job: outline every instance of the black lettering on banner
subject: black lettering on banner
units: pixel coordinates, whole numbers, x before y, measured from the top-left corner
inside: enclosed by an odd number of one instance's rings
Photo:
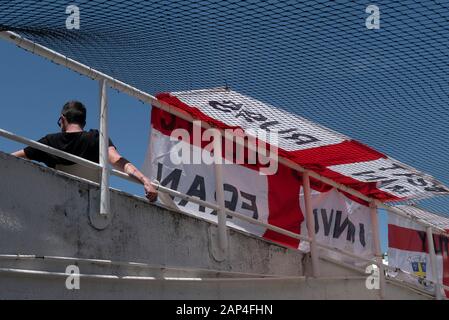
[[[236,211],[238,200],[238,192],[237,188],[232,185],[224,183],[223,186],[225,192],[231,192],[231,198],[232,199],[228,200],[225,199],[225,208],[226,208],[232,211]],[[217,212],[218,211],[214,210],[210,213],[213,215],[217,215]],[[229,215],[227,217],[228,219],[232,219],[233,217]],[[216,191],[214,195],[216,201]]]
[[[237,188],[232,185],[228,184],[224,184],[224,191],[227,192],[231,192],[232,196],[230,200],[231,201],[225,201],[225,207],[230,210],[232,211],[236,211],[238,200],[238,192]],[[229,218],[234,218],[231,216],[229,216]]]
[[[381,181],[382,185],[385,185],[392,182],[400,180],[398,179],[391,179],[391,177],[395,176],[399,177],[403,176],[407,177],[411,177],[416,176],[416,174],[411,172],[407,173],[393,173],[392,172],[390,176],[381,175],[380,173],[373,170],[368,170],[370,171],[357,172],[359,173],[353,173],[352,176],[360,177],[358,176],[360,176],[364,178],[368,181],[374,181],[383,180],[385,181]],[[391,170],[404,169],[404,168],[398,165],[393,163],[393,167],[382,167],[375,170],[380,171],[386,171]],[[385,179],[389,179],[390,180],[385,180]]]
[[[188,192],[187,190],[187,195],[191,196],[195,196],[204,201],[206,201],[206,193],[205,186],[204,177],[197,175],[196,174],[193,182],[189,188]],[[179,203],[179,205],[184,206],[189,202],[183,198]],[[205,212],[205,207],[201,205],[199,205],[199,211],[204,212]]]
[[[260,125],[260,128],[267,131],[270,131],[269,127],[272,126],[279,124],[279,122],[277,121],[269,121],[267,122],[266,122]]]
[[[256,200],[256,196],[251,194],[245,193],[247,192],[240,191],[241,196],[245,199],[250,201],[250,203],[242,202],[242,209],[245,209],[253,212],[253,219],[258,219],[258,210]]]
[[[348,225],[348,230],[346,240],[351,241],[353,244],[355,241],[355,227],[353,223],[349,221],[349,220],[350,219],[346,218],[349,222]]]
[[[318,210],[317,209],[313,209],[313,213],[315,222],[315,233],[316,235],[319,231],[318,213]]]
[[[424,190],[430,192],[447,193],[448,191],[447,189],[441,186],[434,184],[433,186],[429,187],[425,187]]]
[[[326,236],[328,236],[330,233],[332,223],[333,219],[334,211],[335,210],[331,209],[330,217],[328,219],[326,209],[321,209],[321,213],[323,221],[324,231]]]
[[[407,186],[397,184],[389,186],[387,186],[395,182],[400,181],[397,179],[389,179],[391,180],[387,180],[381,181],[379,187],[384,189],[389,190],[395,193],[400,194],[405,194],[411,192],[409,191],[412,191],[405,187]]]
[[[329,218],[328,219],[327,210],[325,209],[320,209],[322,221],[323,221],[324,233],[325,236],[329,236],[331,229],[333,219],[334,211],[332,208],[331,211]],[[313,211],[315,216],[315,233],[318,233],[319,231],[318,213],[318,209],[314,209]]]
[[[169,188],[177,191],[180,180],[182,172],[183,171],[179,169],[175,169],[168,175],[162,180],[162,174],[163,164],[158,162],[157,164],[158,168],[157,173],[157,180],[160,181],[161,186],[166,186],[170,184]],[[174,199],[173,195],[172,197],[171,195],[172,199]]]
[[[261,129],[269,132],[271,131],[269,127],[272,126],[274,126],[280,124],[280,122],[275,120],[274,121],[270,121],[263,123],[259,126],[260,128]],[[296,128],[289,128],[291,129],[277,130],[275,131],[279,134],[285,134],[299,130]]]
[[[246,121],[250,123],[257,122],[264,122],[259,126],[260,128],[269,132],[271,131],[269,127],[277,125],[281,123],[277,121],[271,121],[265,122],[268,118],[265,115],[242,108],[244,104],[235,103],[231,101],[227,100],[221,102],[213,100],[208,102],[211,107],[222,112],[231,113],[232,111],[236,111],[235,118],[243,117]],[[282,130],[276,132],[280,135],[285,135],[292,133],[292,135],[282,137],[287,140],[295,140],[296,145],[303,145],[319,141],[321,141],[317,138],[309,135],[296,132],[297,133],[293,133],[299,129],[295,128],[290,128]]]
[[[267,119],[267,118],[261,114],[244,109],[243,109],[236,113],[235,117],[238,118],[241,116],[243,116],[246,121],[251,123],[255,121],[259,122],[268,120]]]
[[[343,233],[347,228],[346,240],[355,243],[355,236],[356,228],[354,224],[346,217],[342,224],[342,211],[331,209],[330,211],[330,215],[328,215],[328,211],[323,208],[320,211],[323,225],[323,229],[324,236],[329,236],[332,228],[332,224],[334,216],[334,212],[336,213],[335,217],[335,221],[333,233],[333,238],[338,239]],[[366,246],[365,233],[364,223],[359,223],[359,238],[360,244],[364,247]],[[318,209],[314,209],[313,211],[315,219],[315,233],[319,232]]]
[[[302,145],[311,143],[319,141],[320,140],[312,136],[306,134],[296,133],[295,133],[290,136],[284,137],[282,138],[289,140],[295,140],[295,143],[298,145]]]
[[[338,239],[342,233],[343,233],[346,228],[348,229],[347,232],[346,240],[351,241],[353,244],[355,241],[355,227],[353,223],[346,216],[346,219],[341,224],[342,212],[342,211],[337,210],[336,213],[336,217],[333,235],[334,238]]]
[[[412,191],[406,186],[412,186],[428,192],[447,193],[448,190],[434,181],[427,181],[423,176],[418,173],[409,171],[396,173],[391,173],[387,176],[380,174],[379,171],[403,170],[407,170],[407,169],[397,164],[393,163],[391,167],[383,167],[373,170],[354,173],[350,174],[357,179],[357,177],[361,177],[367,181],[376,181],[380,182],[379,188],[383,188],[398,194],[405,194]],[[394,181],[397,183],[393,185]]]
[[[383,180],[379,182],[379,187],[382,188],[391,184],[399,180],[397,179],[391,179],[389,180]]]
[[[394,170],[401,169],[405,169],[405,168],[395,163],[392,163],[393,166],[391,167],[386,167],[388,168],[382,167],[377,170],[381,171]]]
[[[409,190],[403,186],[399,185],[395,185],[393,186],[385,187],[385,189],[390,190],[395,193],[400,194],[408,193],[411,191]]]
[[[355,173],[351,174],[353,175],[351,176],[362,177],[367,181],[376,181],[381,180],[389,178],[385,176],[381,176],[379,175],[375,173],[377,172],[370,170],[372,171],[367,171]]]
[[[406,177],[411,178],[415,176],[419,176],[419,174],[411,172],[409,173],[393,173],[392,176],[402,177]]]
[[[359,237],[361,245],[364,247],[366,246],[365,236],[365,232],[364,225],[365,224],[359,223]]]
[[[269,132],[271,131],[269,127],[272,126],[274,126],[280,124],[280,122],[278,121],[269,121],[260,125],[260,128],[263,130],[267,130],[265,131]],[[297,128],[290,128],[288,129],[281,130],[277,130],[275,131],[279,134],[287,134],[291,132],[297,131]]]
[[[426,232],[422,231],[417,231],[419,237],[422,242],[422,251],[425,252],[426,250],[426,243],[427,239]]]
[[[238,111],[242,106],[242,104],[237,104],[231,101],[224,101],[220,103],[221,102],[215,101],[209,101],[209,105],[215,109],[228,113],[234,111]]]
[[[163,177],[163,164],[158,162],[157,165],[157,180],[164,186],[168,186],[170,189],[177,190],[179,185],[182,174],[182,169],[175,169],[168,174],[164,179]],[[206,202],[206,189],[204,177],[196,174],[195,177],[186,194],[190,196],[194,196]],[[248,200],[250,203],[242,201],[242,209],[248,210],[252,212],[252,217],[257,220],[258,218],[257,196],[241,191],[240,194],[244,200]],[[235,186],[228,184],[224,184],[224,191],[231,194],[230,200],[225,200],[225,207],[232,211],[236,211],[239,197],[239,191]],[[182,198],[178,204],[184,206],[189,202]],[[199,205],[199,211],[204,212],[206,211],[204,206]],[[214,215],[217,215],[216,209],[210,213]],[[227,218],[232,219],[233,217],[228,215]],[[216,198],[216,192],[215,194],[215,200]]]
[[[445,188],[434,183],[430,187],[428,183],[424,178],[419,178],[417,179],[407,179],[408,183],[416,187],[423,187],[424,190],[430,192],[442,192],[446,193],[447,191]]]
[[[278,131],[278,134],[283,135],[283,134],[287,134],[298,130],[295,128],[289,128],[291,129],[282,130]]]
[[[419,178],[415,180],[413,179],[407,179],[408,183],[414,186],[423,187],[427,186],[427,182],[422,178]]]

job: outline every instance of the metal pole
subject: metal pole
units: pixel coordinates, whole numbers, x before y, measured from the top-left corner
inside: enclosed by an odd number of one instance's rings
[[[373,240],[373,248],[375,256],[376,261],[379,269],[379,280],[380,282],[379,295],[381,299],[385,299],[385,275],[384,271],[385,269],[383,265],[382,256],[381,246],[380,241],[380,234],[379,236],[380,231],[379,227],[377,207],[375,203],[370,203],[370,212],[372,228]]]
[[[217,205],[219,206],[219,210],[217,210],[218,228],[218,242],[221,253],[222,258],[225,259],[228,247],[228,239],[226,221],[226,212],[224,196],[223,174],[222,169],[222,165],[223,161],[222,156],[222,137],[219,131],[217,130],[214,136],[214,144],[213,146],[214,158],[215,180]]]
[[[432,228],[427,226],[426,230],[428,247],[429,251],[430,259],[432,274],[434,278],[435,292],[435,296],[437,300],[441,300],[442,298],[441,290],[441,286],[437,272],[437,262],[435,250],[434,245]]]
[[[110,213],[110,205],[109,182],[108,155],[109,142],[108,129],[108,116],[107,93],[107,84],[106,80],[100,80],[100,120],[99,143],[99,163],[101,167],[101,177],[100,188],[101,192],[100,201],[100,215],[106,215]]]
[[[306,170],[303,174],[304,201],[306,209],[307,225],[308,234],[310,241],[310,250],[312,262],[312,271],[313,277],[319,277],[319,255],[317,247],[315,231],[315,221],[312,208],[311,197],[311,193],[309,172]]]

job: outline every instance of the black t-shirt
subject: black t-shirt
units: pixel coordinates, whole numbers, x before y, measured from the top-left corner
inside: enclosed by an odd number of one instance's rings
[[[89,130],[91,131],[74,132],[66,133],[64,132],[47,135],[39,140],[38,142],[66,152],[94,162],[99,163],[99,134],[98,130]],[[57,165],[73,165],[74,163],[31,147],[26,147],[24,150],[26,156],[30,159],[45,163],[49,167],[53,168]],[[115,146],[110,139],[109,138],[109,146]]]

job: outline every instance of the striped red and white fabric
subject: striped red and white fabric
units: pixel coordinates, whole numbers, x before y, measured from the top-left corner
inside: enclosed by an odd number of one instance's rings
[[[356,141],[299,117],[235,92],[223,90],[203,90],[157,95],[159,100],[187,113],[197,120],[204,121],[219,129],[240,129],[252,135],[257,129],[267,132],[277,132],[279,136],[276,146],[280,155],[332,179],[349,186],[368,196],[385,201],[422,198],[448,193],[448,189],[433,178],[404,165]],[[226,208],[295,233],[306,235],[307,231],[305,220],[302,184],[302,177],[300,173],[280,164],[274,174],[260,174],[264,166],[260,162],[222,164]],[[201,159],[203,155],[208,153],[209,140],[202,140],[204,129],[158,108],[153,108],[151,119],[151,137],[143,172],[170,188],[212,203],[216,202],[214,165],[202,163],[174,163],[172,155],[188,149],[190,159]],[[317,241],[369,258],[373,256],[373,240],[368,204],[363,201],[311,178],[312,196],[312,206],[316,226],[315,230]],[[293,248],[308,250],[307,243],[228,216],[228,222],[230,226]],[[174,203],[179,209],[207,220],[216,221],[216,212],[192,202],[176,199]],[[187,139],[178,140],[175,131],[181,129],[187,133]],[[222,154],[227,160],[226,143],[222,137]],[[244,153],[245,161],[249,153],[246,147]],[[199,135],[201,139],[195,139],[195,135]],[[237,148],[234,142],[232,150]]]
[[[260,174],[261,164],[226,164],[222,165],[226,207],[231,210],[266,223],[277,226],[295,233],[307,235],[302,187],[302,176],[298,172],[280,164],[275,174],[269,175]],[[206,145],[193,140],[195,130],[200,130],[200,134],[205,131],[200,128],[194,128],[191,123],[157,108],[152,108],[150,144],[143,169],[146,175],[159,181],[162,185],[208,202],[215,203],[215,174],[213,165],[202,163],[173,162],[173,154],[178,155],[180,145],[186,148],[193,159],[205,153]],[[367,257],[373,257],[372,235],[368,204],[311,178],[312,194],[312,208],[315,214],[315,229],[318,241]],[[238,219],[228,217],[228,225],[238,229],[290,247],[308,251],[308,245],[296,239]],[[174,204],[183,211],[210,221],[217,221],[216,211],[196,204],[175,198]],[[177,129],[185,129],[191,139],[179,141],[174,134]]]
[[[227,208],[266,223],[274,224],[299,235],[304,216],[300,208],[299,197],[301,182],[301,177],[292,170],[284,166],[279,166],[278,171],[275,175],[259,175],[259,165],[246,165],[222,164],[225,195],[225,203]],[[152,128],[150,142],[143,170],[145,174],[159,181],[162,185],[215,204],[215,177],[214,166],[203,164],[181,163],[174,163],[171,156],[177,149],[178,144],[186,145],[193,158],[202,155],[205,145],[195,145],[192,141],[184,142],[171,139],[173,131],[179,129],[185,129],[193,139],[193,128],[191,123],[157,108],[152,108],[151,124]],[[297,248],[299,244],[299,240],[270,231],[265,228],[242,221],[235,222],[233,218],[228,217],[228,224],[233,227],[281,243],[290,247]],[[191,202],[183,201],[178,199],[175,204],[182,210],[209,220],[216,221],[216,212]],[[314,185],[319,185],[316,180]]]
[[[416,223],[411,220],[393,214],[389,214],[388,235],[388,264],[392,267],[405,271],[405,274],[398,273],[396,276],[402,277],[407,281],[418,285],[422,285],[430,291],[434,291],[434,286],[425,283],[420,279],[428,279],[432,281],[439,279],[440,283],[449,286],[449,238],[443,235],[433,235],[433,241],[436,254],[437,268],[437,275],[432,274],[431,262],[429,252],[427,236],[425,227]],[[425,220],[433,225],[444,229],[449,232],[449,219],[425,211],[412,206],[396,206],[410,216]],[[449,290],[443,290],[447,298],[449,298]]]
[[[174,108],[180,109],[190,114],[196,119],[207,122],[220,129],[233,128],[240,128],[246,132],[251,132],[259,130],[278,133],[278,149],[281,156],[289,159],[306,168],[314,171],[337,182],[350,187],[369,197],[384,201],[390,201],[427,198],[436,195],[449,194],[449,189],[434,178],[389,157],[357,141],[296,115],[287,112],[270,105],[233,91],[222,89],[202,90],[157,94],[158,99]]]

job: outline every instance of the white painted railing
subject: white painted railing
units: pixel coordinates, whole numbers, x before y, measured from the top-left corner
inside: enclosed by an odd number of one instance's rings
[[[101,139],[100,158],[100,165],[22,137],[0,129],[0,136],[22,143],[92,169],[99,169],[102,173],[101,185],[100,213],[107,214],[109,210],[109,190],[108,181],[109,173],[128,180],[140,183],[121,171],[107,169],[107,148],[103,147],[108,145],[107,104],[106,90],[107,86],[111,87],[190,122],[194,120],[192,116],[156,99],[151,95],[78,62],[50,49],[22,37],[16,33],[5,31],[0,33],[0,38],[13,43],[24,49],[100,82],[100,135]],[[306,237],[272,225],[266,224],[225,208],[221,196],[223,185],[219,183],[221,170],[220,166],[216,167],[217,179],[217,195],[218,205],[206,202],[159,185],[153,184],[159,190],[172,196],[188,200],[218,211],[218,242],[224,256],[226,255],[227,243],[226,217],[223,212],[236,218],[265,227],[270,230],[298,239],[310,242],[313,271],[314,276],[319,276],[319,255],[317,247],[333,250],[349,257],[356,258],[362,261],[379,266],[382,288],[379,295],[383,298],[384,276],[382,260],[380,256],[379,232],[376,208],[382,208],[391,213],[410,219],[409,215],[396,208],[388,206],[376,199],[372,199],[357,191],[306,169],[288,159],[280,157],[271,159],[302,173],[307,178],[311,177],[370,203],[372,208],[371,218],[373,223],[375,261],[361,257],[349,252],[318,243],[314,238],[313,220],[310,215],[310,191],[305,198],[308,221],[307,225],[310,237]],[[437,227],[421,219],[413,218],[414,222],[426,227],[428,231],[428,236],[431,240],[433,234],[448,234],[445,230]],[[209,123],[201,122],[202,126],[206,129],[210,127]],[[244,145],[251,149],[257,147],[249,145]],[[309,184],[305,182],[304,189],[308,188]],[[435,265],[434,257],[430,264]],[[436,286],[441,288],[442,284],[438,283]]]
[[[311,242],[315,242],[312,238],[299,234],[290,231],[261,221],[244,215],[226,208],[223,209],[220,205],[212,203],[202,200],[197,197],[187,195],[175,190],[163,186],[158,183],[152,182],[153,187],[159,191],[174,197],[178,198],[204,206],[216,211],[223,210],[225,214],[250,223],[261,226],[278,233],[300,240]],[[2,129],[0,129],[0,136],[32,147],[39,150],[92,169],[103,170],[102,166],[96,163],[51,147],[38,142],[12,133]],[[359,259],[367,263],[377,264],[377,262],[354,254],[350,252],[326,245],[317,242],[316,245],[324,249],[334,250],[349,257]],[[135,183],[141,184],[142,183],[129,175],[115,169],[108,169],[111,174]]]
[[[376,256],[374,259],[369,259],[351,252],[321,243],[316,241],[314,237],[308,237],[258,220],[228,209],[218,204],[208,202],[195,197],[190,196],[163,186],[158,183],[152,182],[152,185],[159,191],[174,197],[201,205],[217,211],[224,210],[225,224],[227,215],[256,225],[261,226],[278,233],[296,239],[309,242],[311,250],[312,263],[317,268],[313,273],[314,277],[319,277],[317,270],[319,270],[319,256],[317,248],[326,249],[369,265],[373,264],[379,267],[380,273],[381,288],[385,286],[384,270],[395,270],[383,264],[379,258],[379,247],[375,248]],[[4,130],[0,128],[0,136],[32,147],[42,151],[89,168],[104,171],[103,167],[96,163],[51,147]],[[141,182],[130,176],[118,170],[106,168],[108,172],[116,176],[141,185]],[[448,288],[441,284],[435,283],[435,288]],[[384,293],[382,289],[378,292],[383,299]],[[378,217],[374,209],[371,217]],[[441,299],[441,294],[436,290],[437,297]],[[372,226],[378,228],[377,223]],[[433,283],[429,280],[426,280],[427,283]],[[304,194],[306,198],[311,195]],[[306,184],[308,179],[305,179]]]

